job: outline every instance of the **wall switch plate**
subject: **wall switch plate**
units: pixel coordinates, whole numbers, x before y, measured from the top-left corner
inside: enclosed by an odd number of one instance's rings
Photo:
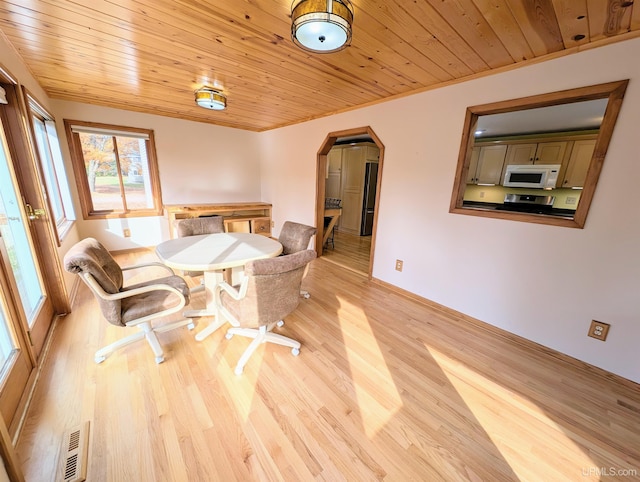
[[[403,261],[398,259],[397,259],[395,264],[395,268],[396,270],[401,272],[403,268]]]
[[[592,320],[589,330],[588,335],[589,336],[602,341],[605,341],[610,327],[610,324],[609,324],[595,320]]]
[[[129,228],[124,228],[123,231],[123,236],[125,237],[129,237],[131,236],[131,232]]]

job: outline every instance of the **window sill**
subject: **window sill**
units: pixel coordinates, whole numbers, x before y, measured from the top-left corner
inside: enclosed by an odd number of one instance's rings
[[[58,244],[60,246],[65,238],[69,233],[75,222],[75,220],[65,220],[64,222],[57,226]]]

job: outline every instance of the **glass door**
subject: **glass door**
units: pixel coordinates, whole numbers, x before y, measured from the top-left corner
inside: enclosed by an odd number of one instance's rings
[[[0,298],[0,412],[8,427],[11,427],[16,409],[26,385],[33,366],[26,339],[32,326],[39,321],[46,298],[30,235],[27,216],[23,208],[12,164],[3,126],[0,120],[0,286],[2,294]]]
[[[18,291],[21,306],[28,325],[31,328],[35,322],[40,308],[44,301],[45,295],[44,289],[35,260],[34,251],[31,241],[25,213],[23,212],[22,203],[15,187],[16,183],[9,160],[9,151],[3,135],[2,144],[0,151],[0,220],[0,232],[8,258],[9,265]]]
[[[33,366],[26,349],[26,340],[20,334],[18,317],[15,309],[12,309],[11,300],[6,297],[7,292],[3,289],[0,295],[0,413],[11,434],[15,432],[17,420],[14,420],[19,402],[26,388]],[[0,276],[0,281],[4,288],[7,280],[4,276]],[[0,248],[0,253],[4,256],[6,251]]]

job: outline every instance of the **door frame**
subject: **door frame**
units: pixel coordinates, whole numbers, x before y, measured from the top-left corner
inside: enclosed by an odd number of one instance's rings
[[[30,115],[25,96],[17,83],[0,67],[0,81],[5,89],[9,103],[3,106],[2,115],[11,156],[13,161],[19,189],[25,203],[31,205],[34,210],[41,209],[48,214],[42,219],[37,219],[29,222],[29,229],[34,245],[36,258],[50,302],[51,308],[46,316],[50,318],[49,324],[34,327],[34,331],[28,334],[33,344],[30,348],[34,362],[38,360],[42,352],[47,334],[55,317],[70,312],[70,307],[60,258],[57,248],[57,239],[55,229],[52,225],[49,205],[42,187],[39,158],[27,119]]]
[[[367,277],[372,280],[372,272],[374,260],[378,217],[379,211],[385,146],[370,126],[364,126],[345,130],[332,132],[326,136],[317,153],[316,190],[316,215],[315,219],[317,228],[317,232],[315,240],[315,249],[318,257],[321,257],[323,252],[324,220],[325,190],[326,182],[327,156],[329,152],[334,145],[338,138],[345,137],[368,135],[373,141],[379,149],[379,157],[375,206],[369,262]]]

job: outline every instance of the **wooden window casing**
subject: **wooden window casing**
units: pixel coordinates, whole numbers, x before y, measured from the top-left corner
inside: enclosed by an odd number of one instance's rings
[[[66,135],[68,140],[77,187],[84,220],[95,219],[155,216],[162,215],[163,211],[161,196],[161,190],[153,130],[64,119]],[[122,209],[96,209],[90,187],[80,134],[94,134],[113,137],[112,142],[115,167],[122,203]],[[127,199],[128,195],[120,158],[121,154],[118,149],[118,137],[132,137],[144,140],[146,159],[149,196],[148,201],[152,201],[153,206],[146,208],[130,208]]]
[[[34,144],[48,198],[49,212],[51,213],[52,223],[57,239],[58,247],[75,220],[69,189],[68,180],[64,167],[53,116],[23,87],[25,102],[29,111],[30,131]]]

